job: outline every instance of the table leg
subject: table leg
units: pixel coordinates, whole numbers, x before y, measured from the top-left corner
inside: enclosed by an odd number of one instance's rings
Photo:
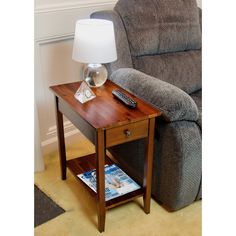
[[[56,101],[56,114],[57,128],[58,142],[59,156],[60,160],[61,174],[61,179],[64,180],[66,179],[66,154],[65,145],[64,132],[63,115],[59,110],[59,102],[58,97],[55,97]]]
[[[144,210],[146,214],[150,213],[150,209],[151,193],[152,172],[153,164],[153,151],[155,124],[155,118],[151,118],[150,120],[149,118],[149,129],[148,133],[149,133],[148,137],[146,139],[146,151],[145,158],[144,171],[144,175],[143,186],[145,190],[143,198],[144,202]]]
[[[104,172],[105,158],[105,134],[103,130],[99,130],[97,131],[96,140],[96,158],[97,162],[96,166],[97,182],[97,198],[98,218],[98,228],[100,232],[103,232],[105,227],[105,216],[106,212],[105,205],[105,176]]]

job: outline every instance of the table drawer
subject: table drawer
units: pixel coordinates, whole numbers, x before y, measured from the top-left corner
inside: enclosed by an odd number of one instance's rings
[[[114,128],[113,128],[106,130],[106,147],[110,147],[119,144],[134,140],[146,137],[148,136],[148,120],[143,120],[138,122],[132,123]]]

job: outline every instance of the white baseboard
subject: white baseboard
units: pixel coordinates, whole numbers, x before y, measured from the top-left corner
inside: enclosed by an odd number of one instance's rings
[[[57,130],[56,125],[49,127],[47,134],[46,135],[46,139],[41,142],[41,144],[43,151],[44,154],[49,152],[50,151],[55,151],[57,148],[58,143],[57,145],[58,140],[57,135]],[[73,141],[78,140],[84,137],[82,133],[76,128],[73,125],[70,121],[65,121],[64,124],[64,135],[67,143],[69,141],[67,140]]]
[[[54,142],[57,142],[57,129],[56,125],[49,127],[48,131],[46,135],[46,139],[41,143],[42,147],[46,146]],[[69,121],[65,121],[64,123],[64,127],[65,137],[68,137],[76,134],[79,133],[79,130],[75,128],[71,122]]]
[[[57,136],[55,136],[49,139],[45,140],[41,143],[44,156],[46,154],[47,154],[51,153],[57,150],[58,150],[58,141]],[[73,144],[80,141],[81,140],[85,138],[82,133],[76,129],[69,132],[65,133],[65,143],[68,144]]]

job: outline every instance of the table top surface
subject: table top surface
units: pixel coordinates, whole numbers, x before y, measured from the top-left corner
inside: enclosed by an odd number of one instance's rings
[[[107,80],[105,84],[98,88],[91,88],[94,93],[95,93],[97,97],[83,104],[78,101],[74,96],[82,81],[71,83],[52,86],[50,88],[54,93],[58,97],[64,101],[77,113],[95,129],[107,129],[121,125],[146,119],[156,117],[161,115],[161,111],[148,104],[125,90],[120,87],[112,82]],[[135,100],[137,102],[137,106],[135,109],[131,109],[126,106],[112,95],[112,89],[119,89]]]

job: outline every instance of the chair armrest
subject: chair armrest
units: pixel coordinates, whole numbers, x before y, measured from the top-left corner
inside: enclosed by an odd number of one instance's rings
[[[162,81],[157,78],[148,75],[134,69],[128,68],[121,68],[114,72],[110,75],[110,80],[119,85],[133,94],[159,109],[163,112],[163,117],[169,121],[185,120],[196,121],[198,118],[198,109],[195,103],[191,97],[186,93],[182,90],[173,85],[166,82]]]

